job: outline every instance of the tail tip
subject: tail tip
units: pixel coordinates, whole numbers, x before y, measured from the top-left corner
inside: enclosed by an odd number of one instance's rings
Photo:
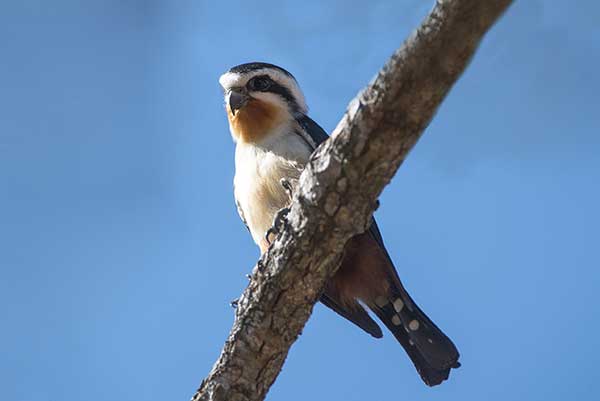
[[[448,380],[451,370],[461,367],[461,363],[456,360],[450,365],[446,368],[440,369],[434,369],[430,367],[424,368],[423,367],[417,368],[417,370],[421,377],[423,381],[426,385],[431,387],[439,385]]]

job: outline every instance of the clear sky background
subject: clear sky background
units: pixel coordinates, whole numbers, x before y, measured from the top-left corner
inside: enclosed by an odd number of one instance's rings
[[[294,73],[305,92],[313,118],[330,133],[347,105],[431,8],[432,1],[205,2],[201,1],[20,1],[0,2],[0,385],[3,401],[69,401],[188,400],[217,358],[234,318],[229,302],[242,292],[259,253],[235,211],[232,192],[234,146],[227,128],[218,76],[232,65],[258,60],[276,63]],[[388,335],[377,341],[319,305],[288,358],[283,371],[269,395],[269,400],[388,400],[598,400],[600,349],[600,156],[600,6],[594,1],[555,1],[519,0],[493,29],[423,137],[382,196],[377,216],[388,248],[409,290],[432,318],[459,345],[463,366],[438,388],[425,387],[401,347]]]

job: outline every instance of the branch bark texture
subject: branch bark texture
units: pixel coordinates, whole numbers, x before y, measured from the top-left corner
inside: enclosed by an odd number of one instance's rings
[[[364,231],[368,227],[380,193],[389,182],[434,115],[441,102],[468,64],[483,36],[510,4],[512,0],[439,0],[420,26],[393,55],[371,83],[352,102],[329,140],[316,150],[302,176],[285,226],[275,242],[254,268],[251,282],[239,300],[233,327],[218,360],[191,400],[196,401],[262,401],[280,371],[292,343],[296,340],[309,317],[326,281],[338,268],[345,243],[353,236]]]

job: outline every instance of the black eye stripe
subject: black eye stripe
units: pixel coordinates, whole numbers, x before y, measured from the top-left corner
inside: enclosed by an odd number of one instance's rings
[[[275,83],[273,83],[269,89],[268,91],[271,92],[275,93],[281,96],[288,101],[293,101],[294,99],[290,91],[285,87],[279,84]]]
[[[288,89],[280,84],[275,83],[271,85],[271,86],[267,92],[275,93],[285,99],[286,101],[291,107],[296,112],[299,108],[294,97]]]
[[[265,75],[258,75],[260,76],[253,77],[247,84],[249,91],[259,91],[269,93],[273,93],[278,95],[284,99],[290,106],[294,111],[298,111],[299,107],[294,97],[289,89],[278,83],[272,80],[269,76]],[[257,79],[262,80],[262,79],[266,80],[270,84],[264,89],[260,89],[257,85]]]

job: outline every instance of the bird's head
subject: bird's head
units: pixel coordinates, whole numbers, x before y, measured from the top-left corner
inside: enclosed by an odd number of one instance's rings
[[[266,63],[253,62],[239,65],[232,68],[222,75],[219,81],[225,93],[225,105],[232,135],[235,141],[252,142],[259,142],[280,127],[293,121],[296,116],[307,113],[307,107],[302,93],[295,78],[288,72],[280,67]]]

